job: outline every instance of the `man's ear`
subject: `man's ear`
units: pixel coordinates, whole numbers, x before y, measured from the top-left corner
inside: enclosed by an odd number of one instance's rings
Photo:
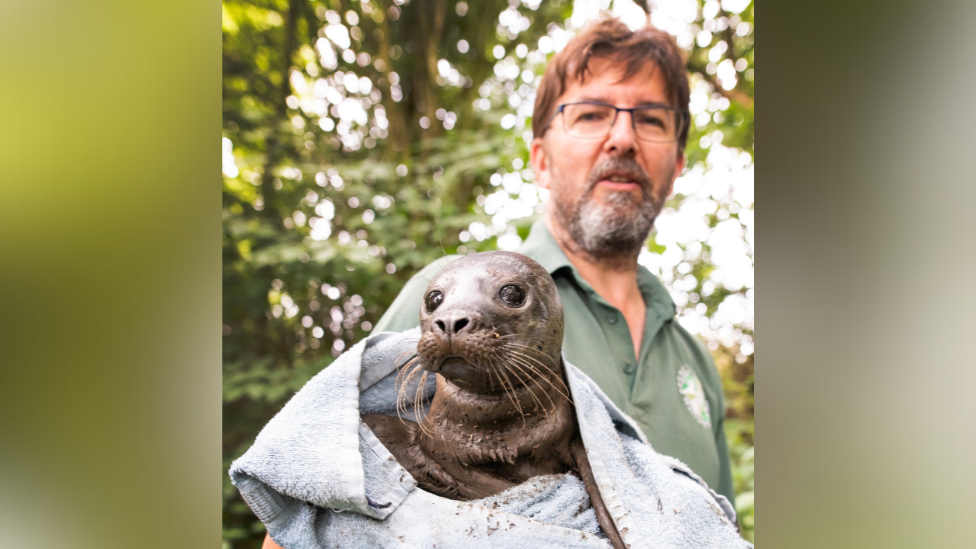
[[[535,184],[541,188],[548,190],[550,178],[548,162],[548,157],[542,140],[545,138],[535,137],[531,143],[529,148],[530,156],[530,162],[533,168],[535,179]]]

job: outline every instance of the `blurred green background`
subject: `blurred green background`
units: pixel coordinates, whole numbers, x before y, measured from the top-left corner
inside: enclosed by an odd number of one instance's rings
[[[152,4],[102,0],[45,2],[0,2],[0,152],[0,473],[0,522],[5,546],[49,549],[215,547],[221,538],[221,485],[228,455],[221,456],[221,160],[214,147],[221,129],[221,3],[180,0]],[[763,528],[759,542],[774,548],[970,547],[976,477],[968,473],[976,459],[976,374],[971,347],[976,294],[967,290],[976,265],[972,234],[972,152],[976,147],[976,111],[970,107],[976,72],[965,70],[976,47],[976,2],[825,2],[763,4],[763,162],[754,179],[763,199],[761,297],[754,306],[763,323]],[[662,10],[679,0],[658,1]]]
[[[543,207],[547,193],[534,185],[527,154],[535,89],[547,61],[586,22],[609,10],[634,28],[644,24],[646,4],[628,1],[456,0],[229,0],[222,2],[223,63],[223,471],[249,447],[258,431],[301,386],[353,343],[366,336],[408,278],[431,261],[446,254],[516,248]],[[753,301],[754,15],[749,0],[663,2],[652,11],[652,23],[672,33],[688,54],[693,122],[687,149],[688,165],[640,261],[665,282],[677,304],[680,321],[709,345],[725,383],[727,426],[743,535],[754,538]],[[223,539],[226,548],[259,548],[265,531],[224,474]]]

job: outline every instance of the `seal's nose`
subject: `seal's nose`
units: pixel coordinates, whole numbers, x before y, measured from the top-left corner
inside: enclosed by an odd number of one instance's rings
[[[435,326],[444,334],[450,336],[456,335],[466,328],[470,327],[471,323],[467,316],[450,316],[448,317],[439,319],[434,322]]]

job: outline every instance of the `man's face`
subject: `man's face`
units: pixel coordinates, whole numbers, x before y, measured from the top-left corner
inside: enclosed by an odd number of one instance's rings
[[[605,139],[585,139],[573,137],[564,132],[563,115],[556,116],[544,137],[533,140],[530,153],[539,186],[550,191],[549,217],[589,255],[596,260],[612,260],[633,255],[645,241],[656,217],[671,192],[674,181],[685,164],[677,142],[661,143],[639,140],[635,135],[630,114],[622,111]],[[655,65],[649,64],[646,70],[622,82],[623,67],[604,59],[594,59],[589,63],[590,73],[585,83],[571,82],[556,104],[595,100],[626,109],[652,103],[669,104],[665,82]]]

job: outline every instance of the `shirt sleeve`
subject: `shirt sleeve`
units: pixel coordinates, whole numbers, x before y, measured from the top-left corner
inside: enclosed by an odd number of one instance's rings
[[[419,326],[419,319],[420,307],[423,296],[431,280],[435,276],[449,263],[459,258],[459,255],[449,255],[434,261],[412,277],[408,281],[393,302],[374,327],[371,334],[387,331],[399,332]]]

